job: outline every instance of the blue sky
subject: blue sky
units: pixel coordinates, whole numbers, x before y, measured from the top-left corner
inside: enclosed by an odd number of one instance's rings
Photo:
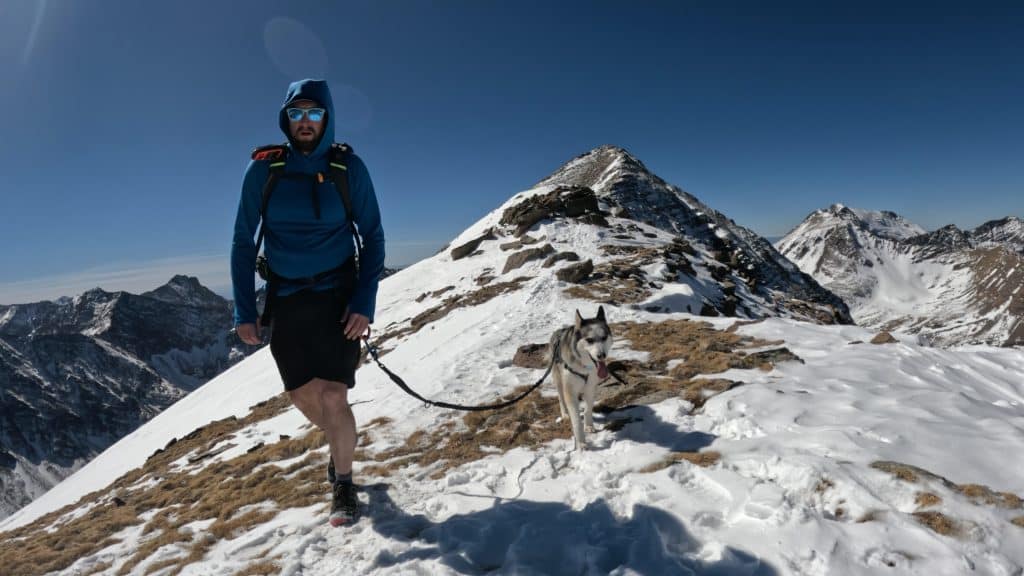
[[[951,223],[970,228],[992,218],[1024,214],[1024,13],[1012,3],[806,2],[530,2],[465,1],[339,2],[50,1],[0,0],[0,104],[7,112],[0,135],[0,304],[46,299],[96,286],[141,291],[158,286],[177,273],[195,275],[219,292],[228,293],[227,256],[242,174],[252,146],[282,141],[275,116],[289,81],[304,77],[328,78],[339,110],[338,139],[352,143],[371,171],[382,206],[390,265],[403,265],[434,252],[475,220],[583,151],[607,143],[625,146],[654,172],[766,237],[782,235],[813,210],[837,202],[861,208],[895,210],[928,229]]]

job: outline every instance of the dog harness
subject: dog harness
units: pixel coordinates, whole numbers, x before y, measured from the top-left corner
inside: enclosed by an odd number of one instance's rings
[[[587,381],[587,376],[578,372],[574,370],[563,360],[563,367],[571,373],[575,375],[585,381]]]

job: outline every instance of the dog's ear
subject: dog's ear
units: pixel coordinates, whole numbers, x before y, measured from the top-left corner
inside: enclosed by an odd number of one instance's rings
[[[583,319],[578,309],[577,309],[575,313],[575,327],[578,331],[581,327]]]
[[[603,308],[603,306],[599,306],[599,309],[596,318],[601,321],[605,321],[605,316]]]

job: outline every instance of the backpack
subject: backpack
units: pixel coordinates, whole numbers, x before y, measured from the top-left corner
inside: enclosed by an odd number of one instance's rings
[[[341,199],[356,244],[356,274],[358,275],[362,252],[362,243],[354,217],[349,189],[348,172],[348,158],[352,151],[352,147],[344,143],[333,143],[329,152],[328,161],[329,170],[327,174],[286,173],[284,169],[291,149],[285,144],[261,146],[253,150],[251,158],[257,161],[269,161],[268,177],[263,186],[260,211],[260,224],[256,245],[257,254],[261,250],[266,220],[265,217],[270,198],[279,180],[284,179],[311,180],[311,186],[325,181],[325,176],[330,178]],[[265,326],[269,325],[271,305],[278,282],[283,278],[273,272],[265,255],[259,254],[256,260],[256,272],[267,284],[267,292],[261,324]],[[336,272],[340,268],[334,268],[308,278],[292,279],[288,280],[314,284]],[[319,218],[319,205],[314,194],[314,211]]]

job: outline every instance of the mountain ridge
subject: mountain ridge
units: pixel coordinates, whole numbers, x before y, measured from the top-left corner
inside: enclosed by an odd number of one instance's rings
[[[825,209],[815,211],[775,244],[779,251],[847,302],[856,321],[872,328],[907,331],[937,345],[984,344],[1015,346],[1024,344],[1024,296],[1016,289],[1024,279],[1024,229],[1019,218],[1013,216],[989,221],[971,230],[963,230],[952,224],[927,232],[892,212],[884,212],[900,223],[897,234],[881,233],[853,210],[837,204]]]
[[[196,278],[178,275],[162,286],[142,294],[93,288],[76,296],[26,304],[0,305],[0,514],[6,516],[44,492],[114,442],[252,351],[235,342],[229,331],[231,312],[230,303],[202,286]]]

